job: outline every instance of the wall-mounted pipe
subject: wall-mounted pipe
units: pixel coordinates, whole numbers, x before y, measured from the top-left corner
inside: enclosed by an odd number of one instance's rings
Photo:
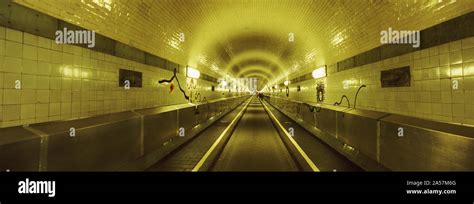
[[[189,96],[187,96],[186,92],[183,90],[177,77],[176,78],[177,69],[175,68],[173,72],[173,76],[168,80],[164,79],[159,81],[159,84],[164,83],[171,83],[175,78],[178,84],[178,86],[180,90],[183,94],[186,100],[189,100]]]
[[[348,97],[346,95],[342,95],[342,96],[339,102],[335,102],[334,105],[334,106],[338,106],[342,104],[343,97],[344,98],[345,98],[348,104],[348,108],[350,108],[350,103]]]
[[[366,87],[366,85],[361,85],[358,89],[355,96],[354,103],[354,110],[356,107],[357,98],[359,93],[359,92],[361,89],[362,88]]]

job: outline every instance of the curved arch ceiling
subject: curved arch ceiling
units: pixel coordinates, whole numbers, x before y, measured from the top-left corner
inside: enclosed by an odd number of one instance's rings
[[[53,0],[16,0],[16,2],[64,20],[98,32],[112,38],[184,65],[194,66],[211,75],[217,77],[227,74],[234,75],[258,65],[263,69],[271,69],[273,79],[281,79],[296,71],[309,70],[317,66],[336,62],[380,45],[380,31],[389,27],[402,30],[420,30],[469,12],[474,9],[474,1],[443,1],[439,0],[423,1],[406,0],[394,1],[365,1],[322,0],[318,1],[270,0],[137,0],[79,0],[75,1]],[[289,41],[289,33],[294,33],[294,42]],[[180,41],[180,33],[185,35],[185,42]],[[252,60],[259,63],[252,64]]]
[[[258,73],[263,76],[264,76],[268,79],[270,79],[274,78],[274,75],[266,69],[264,67],[260,67],[256,66],[257,67],[251,67],[247,68],[244,70],[236,74],[236,77],[243,77],[253,73]]]
[[[257,78],[259,84],[266,83],[268,83],[272,79],[274,78],[271,74],[267,72],[263,69],[248,69],[250,70],[246,70],[236,75],[236,77],[241,78],[249,78],[253,77]]]

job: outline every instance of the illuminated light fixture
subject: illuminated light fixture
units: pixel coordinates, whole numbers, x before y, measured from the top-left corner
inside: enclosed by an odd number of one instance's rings
[[[284,83],[285,86],[288,86],[290,83],[289,79],[288,81],[287,79]]]
[[[317,79],[319,78],[326,77],[326,66],[322,66],[322,67],[315,69],[312,73],[313,78]]]
[[[278,85],[273,86],[275,87],[276,90],[278,87]]]
[[[221,80],[221,86],[223,87],[227,87],[227,81],[223,80],[222,82]]]
[[[191,67],[187,67],[187,69],[186,73],[187,77],[198,79],[200,76],[200,74],[199,70],[195,69]]]

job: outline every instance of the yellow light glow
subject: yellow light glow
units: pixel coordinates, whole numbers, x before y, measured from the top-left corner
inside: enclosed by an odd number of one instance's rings
[[[343,80],[342,85],[343,83],[343,89],[348,89],[352,87],[358,87],[359,81],[355,79],[350,79],[346,80]]]
[[[73,73],[74,71],[74,77],[78,78],[80,73],[80,70],[78,68],[74,68]]]
[[[221,80],[221,85],[222,87],[226,87],[227,85],[227,81],[223,80],[222,82]]]
[[[71,68],[67,67],[62,67],[62,71],[64,76],[68,77],[72,77],[73,73],[73,70]]]
[[[93,4],[94,2],[95,4],[108,10],[109,11],[113,10],[112,9],[112,1],[110,0],[93,0]]]
[[[344,38],[341,32],[337,33],[331,41],[332,44],[336,46],[340,44],[342,41],[343,43]]]
[[[289,79],[288,81],[287,79],[284,83],[285,86],[288,86],[290,83]]]
[[[82,78],[88,78],[89,77],[89,73],[87,72],[82,72]]]
[[[187,77],[189,77],[198,79],[200,76],[200,71],[191,67],[187,67]]]
[[[347,1],[348,3],[335,4],[332,0],[310,1],[303,1],[296,3],[292,0],[228,1],[202,0],[198,1],[180,0],[137,0],[133,1],[105,0],[90,0],[76,1],[81,3],[62,3],[74,1],[54,0],[15,0],[14,2],[63,20],[80,24],[86,29],[99,31],[103,35],[121,42],[127,42],[132,46],[180,64],[202,65],[199,70],[215,77],[227,71],[233,75],[233,66],[239,67],[234,72],[251,71],[252,61],[260,61],[264,64],[272,64],[272,67],[262,66],[273,73],[268,78],[275,79],[268,84],[273,84],[279,77],[286,77],[285,71],[301,72],[312,71],[311,64],[331,64],[371,49],[380,46],[380,31],[389,27],[410,30],[421,30],[472,11],[474,1],[447,0],[417,1],[389,1],[381,4],[376,1]],[[176,39],[181,33],[190,34],[184,43]],[[362,8],[365,10],[357,15],[352,13]],[[201,12],[186,12],[198,8]],[[362,31],[354,25],[364,25]],[[212,64],[218,65],[220,70],[215,70]],[[291,65],[300,63],[299,67]],[[331,19],[325,17],[334,15]],[[92,18],[97,20],[83,20]],[[350,21],[344,20],[351,17]],[[260,53],[256,56],[253,52]]]
[[[176,49],[180,49],[180,44],[178,40],[173,38],[173,39],[168,40],[168,45]]]
[[[313,71],[312,74],[313,78],[317,79],[319,78],[326,77],[326,66],[324,66],[319,68],[318,68]]]
[[[219,67],[217,65],[213,64],[211,67],[212,70],[217,72],[218,70],[219,72]]]

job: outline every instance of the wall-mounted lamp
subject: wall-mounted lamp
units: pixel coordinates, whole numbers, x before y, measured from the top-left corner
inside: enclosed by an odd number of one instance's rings
[[[191,67],[187,67],[186,70],[186,76],[192,78],[198,79],[200,76],[200,71]]]
[[[227,81],[223,80],[222,82],[221,80],[221,86],[223,87],[227,87]]]
[[[285,86],[288,86],[290,83],[289,79],[288,81],[287,79],[284,83]]]
[[[312,74],[313,78],[317,79],[319,78],[326,77],[326,65],[323,66],[318,68],[313,71]]]

